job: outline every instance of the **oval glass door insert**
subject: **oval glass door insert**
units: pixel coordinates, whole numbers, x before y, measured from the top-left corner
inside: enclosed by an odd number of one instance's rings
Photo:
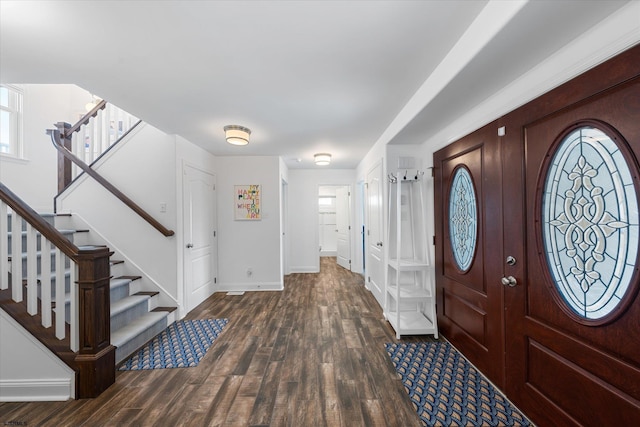
[[[549,268],[558,293],[573,313],[586,320],[598,320],[610,315],[623,300],[630,287],[638,254],[639,235],[638,202],[630,168],[619,146],[603,130],[590,126],[583,126],[572,131],[560,142],[549,166],[542,196],[541,224],[544,249]]]
[[[464,272],[468,271],[472,263],[475,252],[477,237],[477,201],[472,179],[467,169],[460,166],[454,173],[449,196],[449,228],[451,245],[454,259],[459,269]]]

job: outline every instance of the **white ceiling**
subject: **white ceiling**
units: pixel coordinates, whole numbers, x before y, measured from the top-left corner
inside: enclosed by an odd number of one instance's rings
[[[289,168],[311,168],[314,152],[332,152],[332,168],[354,168],[375,143],[419,144],[628,2],[606,0],[460,1],[256,1],[0,1],[0,83],[74,83],[169,133],[180,135],[216,155],[282,156]],[[251,143],[244,148],[225,144],[222,127],[230,123],[252,128]]]

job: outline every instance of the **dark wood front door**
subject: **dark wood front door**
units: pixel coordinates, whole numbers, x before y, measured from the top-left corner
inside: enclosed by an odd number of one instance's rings
[[[640,140],[640,79],[636,78],[574,106],[524,126],[525,199],[526,258],[520,270],[514,268],[513,275],[520,281],[515,288],[505,289],[507,362],[509,377],[507,390],[541,424],[611,426],[640,425],[640,302],[637,297],[638,279],[638,212]]]
[[[502,205],[500,161],[500,142],[492,124],[436,153],[434,159],[436,178],[435,218],[437,242],[436,249],[436,268],[438,319],[440,327],[447,337],[476,366],[496,384],[503,386],[504,362],[504,323],[502,313],[501,259],[502,255]],[[454,189],[455,175],[468,176],[469,185]],[[452,203],[451,193],[458,194],[458,199]],[[455,221],[448,221],[451,216],[455,217]]]
[[[613,426],[640,425],[640,218],[640,45],[628,51],[435,153],[435,205],[437,310],[441,333],[502,390],[533,421],[540,426]],[[473,259],[465,270],[455,255],[456,235],[455,203],[451,203],[456,173],[463,167],[471,178],[476,198],[477,241]]]

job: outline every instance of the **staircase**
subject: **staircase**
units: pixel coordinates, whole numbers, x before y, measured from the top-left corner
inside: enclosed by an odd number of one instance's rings
[[[120,260],[110,259],[111,278],[110,283],[110,312],[111,344],[116,347],[115,362],[117,365],[175,321],[175,307],[158,307],[158,301],[159,292],[142,290],[140,284],[141,275],[128,275],[126,263]],[[61,215],[43,214],[43,218],[62,233],[70,242],[75,243],[80,249],[87,249],[94,246],[87,243],[92,238],[89,230],[56,227],[56,223],[68,224],[72,215],[66,214]],[[70,279],[71,275],[69,262],[67,260],[64,275],[65,309],[65,320],[68,324],[70,320],[71,290]],[[37,279],[40,288],[41,278],[41,247],[37,246]],[[8,214],[8,255],[11,256],[11,240],[13,234],[11,228],[11,214]],[[21,255],[22,261],[22,277],[27,277],[27,252],[23,251]],[[56,289],[55,285],[56,277],[54,268],[51,273],[52,293],[52,298],[55,298]],[[22,248],[26,248],[26,222],[22,221]],[[50,254],[52,261],[51,265],[55,267],[55,251]],[[42,291],[38,288],[38,299]]]
[[[0,350],[5,378],[9,378],[12,387],[37,379],[44,385],[47,380],[45,372],[55,375],[50,369],[32,373],[21,354],[33,356],[39,340],[47,349],[42,355],[57,363],[61,359],[71,370],[62,365],[69,391],[66,395],[78,398],[96,397],[114,383],[116,366],[175,321],[175,307],[160,307],[161,301],[166,305],[174,304],[174,299],[124,254],[109,249],[110,244],[78,218],[71,215],[39,215],[0,181],[0,306],[9,316],[3,314],[1,321],[10,326],[9,330],[22,333],[11,342],[26,339],[18,351],[5,344]],[[92,168],[98,158],[124,139],[114,139],[108,129],[117,122],[118,136],[124,137],[141,122],[118,113],[117,121],[111,108],[103,101],[74,125],[62,122],[48,132],[58,153],[58,186],[60,194],[68,189],[72,179],[80,170],[94,180],[167,238],[175,235]],[[7,389],[7,381],[0,377],[0,393]],[[31,390],[39,390],[38,380]],[[19,325],[31,334],[26,335]]]
[[[5,311],[76,372],[76,377],[82,374],[83,357],[87,357],[83,350],[91,346],[83,345],[84,335],[92,330],[91,325],[78,324],[84,319],[94,320],[92,315],[86,316],[78,295],[84,292],[82,275],[76,263],[63,253],[29,223],[0,200],[0,225],[1,240],[0,247],[2,282],[0,288],[0,307]],[[105,359],[111,364],[111,376],[115,377],[116,366],[175,321],[175,307],[159,307],[159,292],[145,289],[143,277],[139,275],[122,260],[113,259],[113,252],[109,252],[109,307],[110,343],[115,348],[115,366],[113,357]],[[73,215],[46,214],[38,217],[51,226],[79,252],[108,251],[101,241],[94,245],[91,240],[100,240],[87,229],[74,227]],[[76,398],[88,397],[80,385],[77,389]],[[105,348],[111,348],[107,330],[106,346],[102,343],[100,353],[104,353]],[[56,315],[64,313],[64,323],[56,320]],[[13,253],[20,253],[20,258],[13,260]],[[76,382],[80,384],[85,379],[77,378]]]
[[[113,252],[110,252],[110,312],[111,344],[116,347],[116,365],[123,361],[134,352],[176,320],[175,315],[176,307],[165,307],[159,306],[159,292],[145,288],[143,277],[123,260],[115,259]],[[80,247],[88,247],[94,244],[102,246],[106,243],[101,241],[100,237],[96,236],[82,224],[78,224],[71,214],[47,215],[54,226]]]

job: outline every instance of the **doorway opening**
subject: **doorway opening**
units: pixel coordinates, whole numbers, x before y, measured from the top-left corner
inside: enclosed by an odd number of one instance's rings
[[[320,257],[336,257],[338,265],[339,265],[351,271],[351,241],[350,186],[346,185],[321,185],[318,189],[318,222],[319,244],[319,253]]]

